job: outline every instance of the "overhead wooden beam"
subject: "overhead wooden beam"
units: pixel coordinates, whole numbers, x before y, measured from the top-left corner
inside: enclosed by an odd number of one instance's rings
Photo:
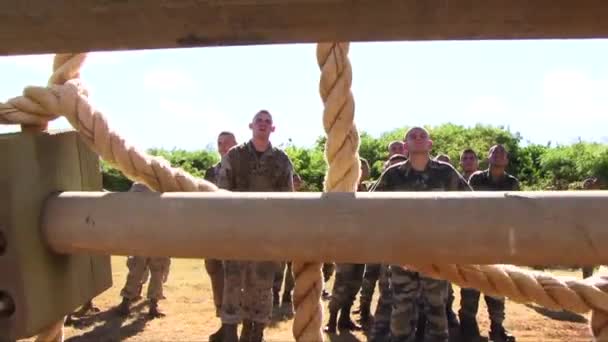
[[[605,264],[608,260],[608,250],[598,247],[608,242],[608,231],[605,226],[608,219],[608,193],[580,191],[563,193],[550,192],[494,193],[490,192],[442,193],[236,193],[85,193],[67,192],[51,198],[44,208],[42,228],[49,247],[59,253],[79,253],[257,260],[331,261],[361,263],[507,263],[537,265]]]
[[[0,3],[0,55],[112,50],[172,48],[203,46],[334,41],[456,40],[483,39],[592,38],[608,37],[608,2],[600,0],[222,0],[147,0],[143,1],[115,0],[5,0]]]

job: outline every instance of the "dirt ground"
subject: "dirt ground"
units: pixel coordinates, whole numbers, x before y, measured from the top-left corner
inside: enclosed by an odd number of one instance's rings
[[[219,321],[215,316],[209,279],[205,271],[202,260],[173,259],[168,282],[165,287],[166,300],[160,302],[161,309],[166,313],[166,317],[160,319],[148,320],[146,314],[148,309],[145,301],[136,303],[130,316],[124,319],[115,314],[113,309],[120,301],[119,292],[125,281],[126,269],[124,257],[114,257],[112,261],[114,286],[94,300],[94,304],[101,310],[99,313],[86,315],[77,320],[75,326],[71,326],[66,329],[66,341],[76,342],[97,341],[207,341],[209,335],[219,327]],[[533,305],[523,305],[507,302],[506,327],[516,336],[518,341],[591,341],[587,325],[588,315],[584,316],[566,312],[552,312]],[[271,327],[266,332],[266,341],[293,341],[291,330],[292,321],[279,313]],[[487,333],[489,324],[485,304],[482,299],[478,316],[483,335]],[[327,341],[366,341],[364,334],[328,336]]]

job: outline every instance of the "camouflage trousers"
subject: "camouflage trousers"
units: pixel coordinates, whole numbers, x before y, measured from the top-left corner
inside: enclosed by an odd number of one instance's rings
[[[461,307],[459,311],[459,316],[461,320],[475,320],[477,315],[480,296],[480,292],[474,289],[461,288]],[[491,323],[501,325],[505,319],[505,302],[504,298],[497,298],[488,296],[484,296],[488,311]]]
[[[352,306],[361,287],[363,275],[365,270],[365,264],[336,264],[336,276],[329,304],[329,310],[332,312],[336,312],[342,308]]]
[[[379,280],[381,264],[366,264],[361,288],[360,301],[360,307],[371,306],[372,299],[376,285],[376,282]]]
[[[390,324],[393,301],[393,294],[390,285],[390,268],[386,265],[380,265],[379,272],[378,285],[380,294],[374,315],[374,321],[369,340],[372,341],[383,341],[388,340],[390,333]]]
[[[390,285],[393,293],[393,307],[391,315],[391,341],[414,341],[418,319],[419,309],[422,309],[427,319],[424,341],[440,342],[447,342],[449,337],[446,313],[447,286],[445,281],[428,278],[401,266],[391,265]]]
[[[141,295],[142,287],[146,280],[146,273],[149,268],[150,279],[147,291],[147,298],[157,300],[164,299],[163,290],[163,284],[167,279],[171,260],[168,258],[152,258],[135,256],[131,256],[127,260],[128,273],[126,282],[124,287],[121,291],[121,296],[131,300]]]
[[[224,285],[224,272],[223,263],[221,260],[213,259],[205,259],[205,267],[211,281],[213,299],[216,311],[216,316],[220,317],[221,308],[222,304],[222,300]]]
[[[283,286],[283,281],[285,282],[284,289],[284,294],[291,294],[293,290],[295,285],[295,280],[292,271],[292,262],[286,262],[288,263],[282,262],[284,263],[280,263],[278,270],[275,274],[273,288],[273,292],[278,294]]]
[[[278,266],[276,262],[230,261],[224,261],[224,284],[223,299],[221,313],[221,319],[223,324],[238,324],[244,319],[263,324],[270,324],[272,313],[272,291],[274,276]]]

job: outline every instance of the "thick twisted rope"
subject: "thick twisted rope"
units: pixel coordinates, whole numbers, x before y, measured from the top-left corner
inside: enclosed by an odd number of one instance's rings
[[[78,77],[80,68],[86,57],[83,53],[73,55],[57,55],[54,62],[54,71],[47,87],[27,87],[22,96],[11,99],[6,103],[0,103],[0,123],[43,125],[61,115],[65,116],[73,127],[79,132],[84,142],[103,159],[117,168],[131,180],[142,182],[159,192],[217,191],[217,187],[211,183],[194,177],[181,169],[174,168],[163,158],[151,156],[131,146],[121,137],[110,129],[106,120],[100,112],[93,109],[86,97],[86,91],[81,87]]]
[[[348,57],[349,43],[318,43],[317,48],[317,60],[321,70],[320,87],[320,94],[324,104],[323,124],[327,137],[325,148],[325,156],[329,166],[325,178],[325,191],[355,192],[360,174],[360,162],[358,154],[359,144],[359,136],[354,121],[354,100],[351,92],[352,70]],[[323,278],[321,270],[322,264],[318,263],[294,263],[296,313],[293,328],[293,334],[297,341],[323,341],[323,335],[321,330],[323,318],[323,310],[320,298],[322,290]]]
[[[155,190],[163,192],[174,191],[218,191],[213,184],[195,178],[182,170],[173,168],[163,159],[148,155],[128,146],[122,138],[110,130],[102,114],[92,109],[78,80],[80,67],[84,60],[85,54],[71,55],[57,55],[54,64],[54,71],[48,87],[27,87],[21,96],[0,104],[0,123],[31,125],[43,125],[63,114],[80,133],[84,141],[103,158],[115,166],[131,179],[143,182]],[[569,278],[559,278],[546,273],[534,272],[507,265],[414,265],[409,267],[433,277],[449,280],[463,287],[476,288],[487,294],[506,297],[519,302],[533,302],[554,310],[562,309],[577,312],[586,312],[592,309],[591,330],[596,341],[608,341],[608,277],[598,277],[581,280]],[[324,125],[328,138],[326,145],[326,158],[330,166],[326,178],[325,187],[327,191],[354,191],[359,175],[359,161],[357,155],[359,140],[357,131],[353,123],[354,113],[354,103],[350,88],[352,72],[347,56],[349,44],[318,44],[317,55],[321,71],[320,93],[325,104]],[[298,341],[323,341],[323,336],[321,332],[322,312],[320,297],[322,286],[321,264],[315,263],[296,264],[293,269],[297,280],[294,298],[297,310],[293,329],[294,335]],[[62,341],[62,323],[58,322],[38,337],[39,341]]]

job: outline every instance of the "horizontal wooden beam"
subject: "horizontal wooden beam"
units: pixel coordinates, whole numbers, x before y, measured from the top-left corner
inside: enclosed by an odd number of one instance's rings
[[[43,217],[43,232],[50,248],[59,253],[81,253],[229,259],[404,263],[506,263],[530,265],[605,264],[608,260],[608,250],[598,247],[608,243],[608,231],[605,226],[608,221],[608,192],[579,192],[465,193],[294,193],[164,193],[86,193],[68,192],[52,197],[46,204]]]
[[[110,50],[176,48],[204,46],[318,42],[323,41],[374,41],[570,38],[608,38],[608,2],[600,0],[308,0],[150,0],[143,1],[87,0],[32,0],[5,0],[0,3],[0,55],[30,54],[60,52],[77,52]]]

